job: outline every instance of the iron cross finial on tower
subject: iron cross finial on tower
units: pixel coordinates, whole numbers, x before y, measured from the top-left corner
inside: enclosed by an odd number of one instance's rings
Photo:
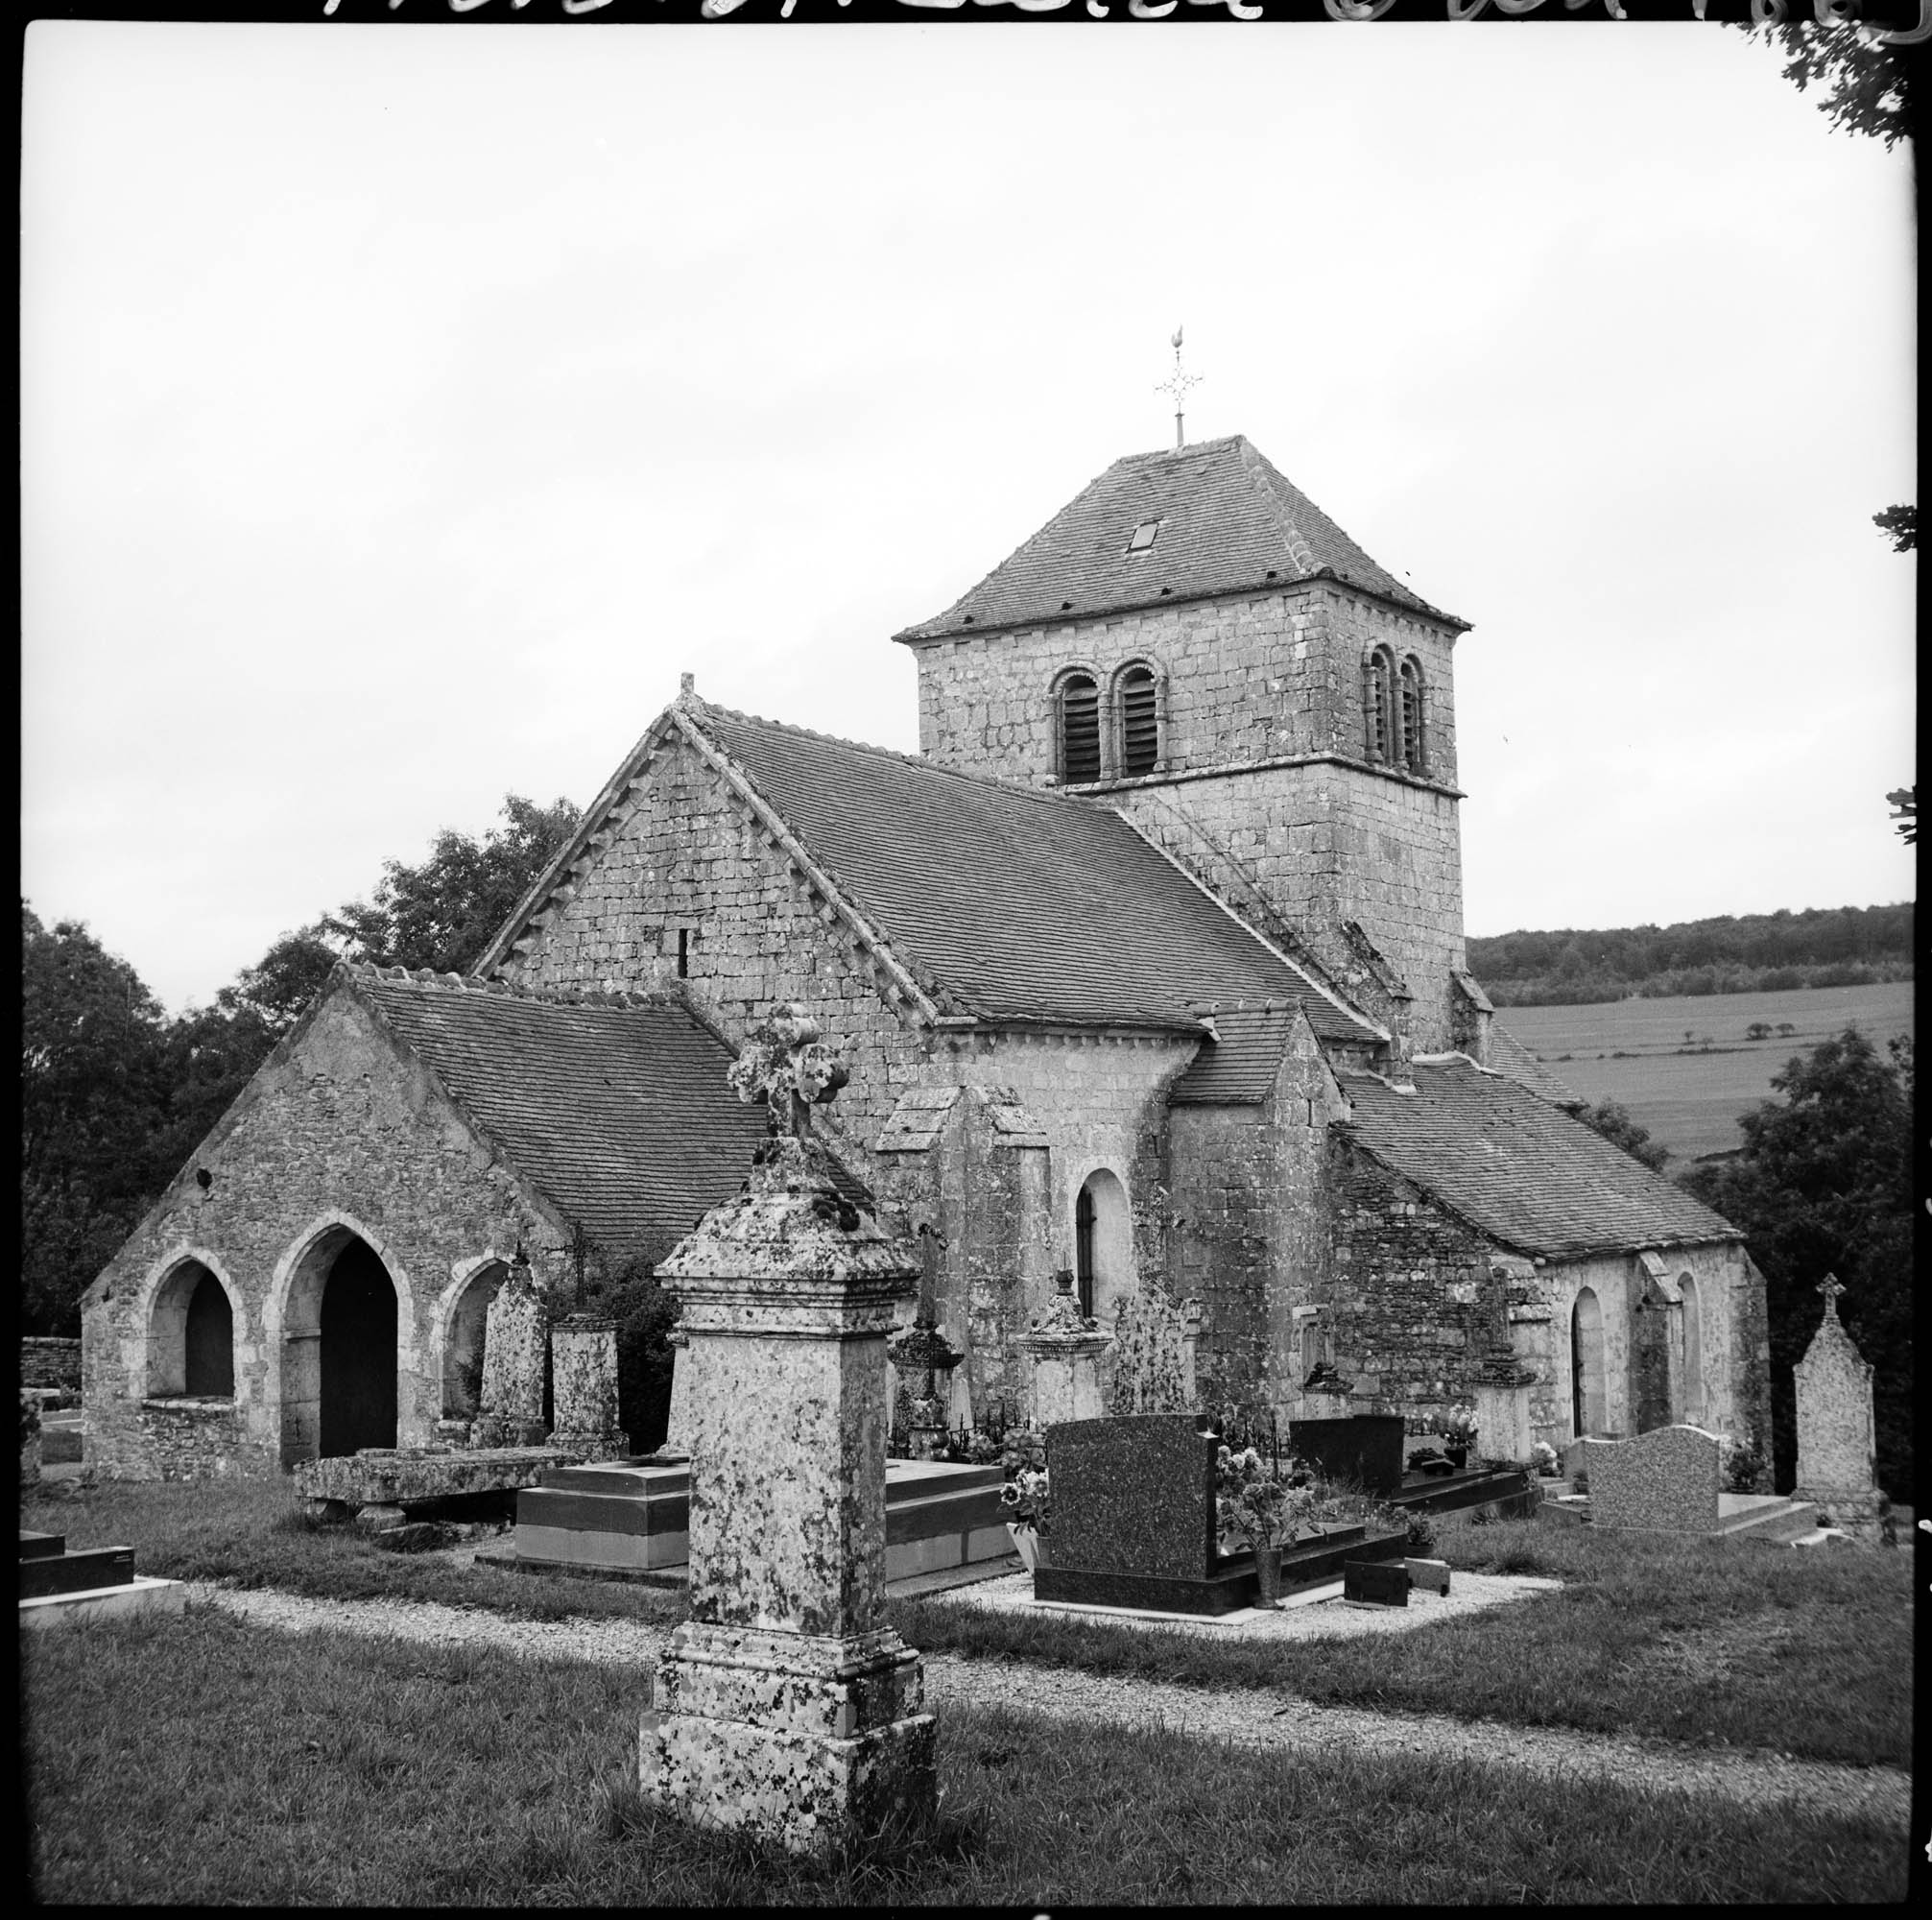
[[[1176,442],[1177,450],[1184,445],[1184,420],[1183,406],[1186,391],[1205,377],[1185,373],[1181,366],[1182,327],[1178,326],[1172,338],[1175,359],[1174,372],[1166,382],[1157,384],[1154,391],[1172,393],[1175,401]]]

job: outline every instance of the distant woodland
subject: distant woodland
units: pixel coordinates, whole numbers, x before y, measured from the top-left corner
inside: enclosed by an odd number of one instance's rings
[[[1710,918],[1670,925],[1601,930],[1521,931],[1467,941],[1468,968],[1497,1005],[1580,1004],[1640,996],[1694,996],[1872,984],[1913,977],[1914,906],[1901,904]]]

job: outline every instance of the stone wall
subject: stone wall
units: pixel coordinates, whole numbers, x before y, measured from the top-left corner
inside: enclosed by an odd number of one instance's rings
[[[1176,1106],[1168,1116],[1172,1215],[1181,1223],[1172,1234],[1170,1287],[1176,1298],[1196,1297],[1205,1308],[1196,1367],[1201,1396],[1206,1404],[1271,1404],[1280,1420],[1300,1416],[1300,1357],[1295,1310],[1316,1298],[1326,1268],[1327,1126],[1342,1105],[1311,1028],[1300,1021],[1267,1101],[1257,1106]]]
[[[1507,1331],[1505,1297],[1492,1266],[1497,1247],[1342,1136],[1332,1136],[1330,1148],[1329,1293],[1325,1304],[1337,1370],[1353,1380],[1353,1396],[1335,1411],[1396,1413],[1420,1424],[1473,1397],[1480,1369],[1492,1341]]]
[[[107,1474],[146,1478],[219,1471],[273,1472],[282,1461],[298,1349],[283,1339],[290,1293],[303,1251],[353,1232],[370,1242],[398,1291],[398,1444],[428,1444],[441,1408],[441,1341],[461,1283],[488,1253],[505,1257],[523,1239],[541,1277],[563,1284],[568,1231],[517,1185],[411,1060],[395,1050],[348,986],[340,986],[270,1059],[83,1299],[85,1457]],[[207,1267],[227,1288],[233,1312],[233,1403],[151,1403],[149,1366],[161,1285],[189,1260]]]
[[[82,1342],[77,1338],[28,1336],[21,1339],[20,1384],[25,1387],[56,1388],[64,1394],[79,1394],[82,1377]]]
[[[1364,755],[1366,745],[1362,689],[1362,662],[1378,642],[1418,659],[1422,666],[1429,774],[1448,786],[1456,782],[1452,635],[1430,620],[1397,612],[1329,582],[966,637],[915,643],[919,674],[920,750],[929,758],[968,771],[1045,785],[1056,779],[1054,688],[1059,675],[1075,666],[1092,674],[1106,697],[1121,668],[1145,661],[1163,682],[1160,706],[1161,774],[1312,754]],[[1111,779],[1118,766],[1118,744],[1104,726],[1103,772]]]

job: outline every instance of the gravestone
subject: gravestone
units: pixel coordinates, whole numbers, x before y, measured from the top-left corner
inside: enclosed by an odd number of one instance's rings
[[[922,1664],[884,1620],[888,1334],[917,1278],[917,1259],[850,1201],[828,1151],[809,1134],[809,1103],[827,1098],[847,1077],[802,1008],[793,1007],[755,1032],[728,1076],[744,1098],[762,1094],[787,1129],[761,1148],[744,1190],[708,1213],[657,1269],[680,1305],[689,1374],[689,1612],[654,1674],[652,1704],[640,1720],[640,1793],[697,1826],[748,1829],[801,1853],[823,1853],[902,1816],[918,1824],[936,1810],[933,1717],[922,1711]]]
[[[20,1395],[21,1446],[20,1451],[20,1485],[23,1490],[39,1487],[42,1471],[42,1429],[39,1396],[24,1388]]]
[[[1407,1607],[1410,1578],[1406,1561],[1385,1562],[1351,1560],[1344,1563],[1344,1599],[1360,1604]]]
[[[1692,1426],[1679,1425],[1658,1428],[1629,1440],[1587,1440],[1584,1463],[1587,1471],[1590,1523],[1595,1527],[1710,1533],[1718,1527],[1723,1445],[1719,1437]]]
[[[471,1445],[484,1449],[541,1445],[548,1432],[542,1416],[549,1317],[541,1297],[537,1293],[528,1263],[519,1252],[486,1312],[484,1356],[479,1415],[472,1428]]]
[[[1408,1558],[1405,1563],[1412,1587],[1447,1596],[1450,1590],[1450,1568],[1445,1561],[1422,1558]]]
[[[1299,1419],[1290,1421],[1290,1443],[1294,1453],[1326,1478],[1355,1481],[1363,1492],[1383,1499],[1400,1492],[1405,1465],[1405,1420],[1399,1415],[1356,1415],[1334,1419]]]
[[[619,1427],[617,1323],[612,1319],[573,1313],[550,1331],[554,1428],[552,1445],[577,1452],[588,1461],[606,1461],[628,1457],[631,1446]]]
[[[1219,1438],[1198,1428],[1192,1413],[1129,1415],[1063,1423],[1048,1429],[1045,1448],[1053,1500],[1048,1563],[1034,1573],[1035,1597],[1045,1600],[1209,1615],[1228,1613],[1249,1604],[1254,1581],[1251,1567],[1222,1571],[1216,1545],[1215,1463]]]
[[[1797,1481],[1794,1498],[1816,1503],[1838,1529],[1869,1545],[1880,1538],[1880,1494],[1876,1485],[1872,1395],[1873,1366],[1862,1357],[1838,1318],[1837,1298],[1844,1289],[1831,1275],[1818,1287],[1826,1302],[1821,1326],[1794,1372],[1797,1416]]]

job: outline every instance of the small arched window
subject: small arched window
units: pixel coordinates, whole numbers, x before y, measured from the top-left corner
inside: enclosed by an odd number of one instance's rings
[[[1419,774],[1425,770],[1422,685],[1419,663],[1412,657],[1402,660],[1396,686],[1398,737],[1397,756],[1400,764],[1410,771]]]
[[[1157,681],[1151,668],[1137,664],[1125,671],[1118,684],[1122,776],[1132,778],[1154,773],[1158,762],[1159,751]]]
[[[1101,775],[1099,694],[1095,681],[1085,673],[1069,675],[1061,684],[1059,701],[1060,756],[1062,780],[1069,784],[1098,780]]]

